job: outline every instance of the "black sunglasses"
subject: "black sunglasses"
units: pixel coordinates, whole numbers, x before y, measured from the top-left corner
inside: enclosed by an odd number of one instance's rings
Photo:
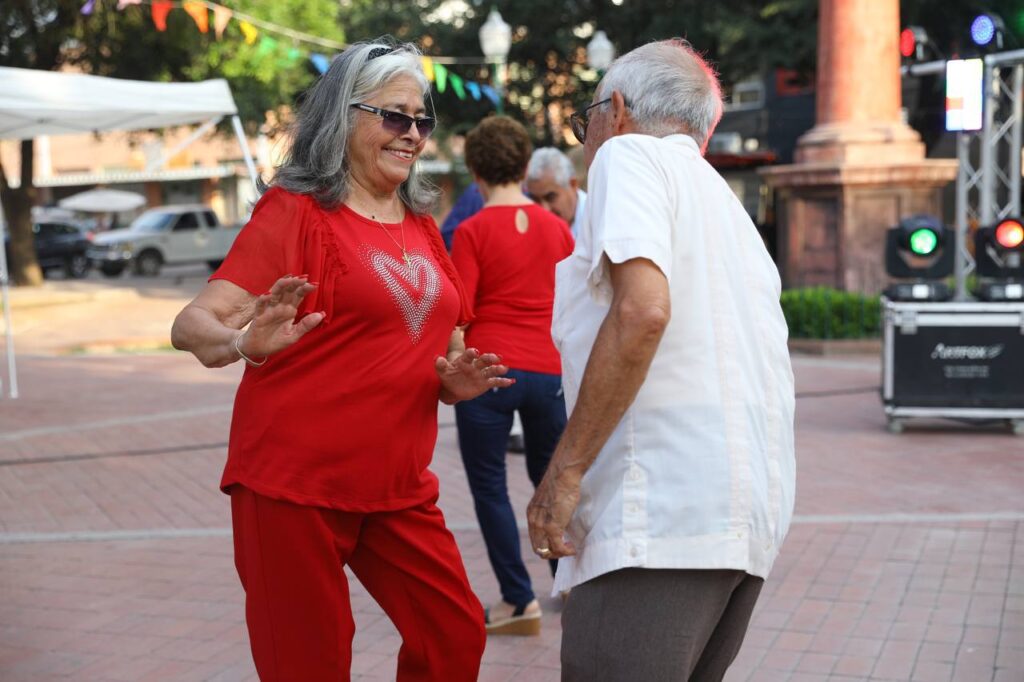
[[[436,125],[436,118],[426,117],[415,118],[402,113],[375,107],[361,103],[352,103],[351,107],[380,116],[383,120],[382,125],[385,131],[395,135],[402,135],[410,130],[410,126],[415,125],[418,133],[423,138],[429,137]]]
[[[589,123],[589,111],[594,108],[612,101],[610,97],[585,107],[582,111],[573,113],[569,119],[571,130],[580,143],[585,143],[585,140]]]

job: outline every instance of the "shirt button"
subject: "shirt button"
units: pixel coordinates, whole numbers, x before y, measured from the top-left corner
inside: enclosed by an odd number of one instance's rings
[[[641,476],[639,471],[635,470],[632,470],[629,475],[630,480],[636,481],[640,479]]]
[[[639,552],[638,548],[634,546],[630,548],[630,556],[634,558],[638,556]]]
[[[634,514],[638,513],[639,509],[637,505],[633,504],[630,504],[628,508],[629,513]]]

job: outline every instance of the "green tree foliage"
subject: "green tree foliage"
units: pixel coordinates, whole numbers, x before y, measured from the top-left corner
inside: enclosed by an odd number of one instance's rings
[[[751,76],[764,75],[779,67],[793,71],[800,80],[813,85],[817,42],[818,0],[626,0],[521,0],[342,0],[342,17],[350,40],[363,40],[386,34],[419,43],[428,54],[467,57],[480,56],[478,30],[493,5],[513,28],[513,44],[509,57],[508,112],[528,123],[537,143],[558,144],[565,139],[564,114],[590,100],[598,75],[586,67],[585,46],[594,30],[604,30],[620,54],[649,41],[674,37],[685,37],[712,62],[726,85]],[[983,10],[1001,14],[1010,32],[1005,49],[1024,49],[1024,0],[900,0],[901,23],[924,26],[940,50],[926,55],[929,60],[967,54],[970,50],[968,34],[971,19]],[[435,103],[443,125],[439,135],[461,131],[493,109],[485,102],[459,102],[450,92],[435,98]],[[942,77],[927,78],[925,107],[943,106]],[[489,77],[486,69],[473,65],[459,65],[451,68],[463,77],[485,82]],[[935,118],[930,109],[920,115]]]
[[[817,8],[817,0],[776,0],[768,3],[749,0],[624,0],[619,6],[609,0],[502,0],[458,3],[447,0],[343,0],[341,13],[350,40],[370,39],[386,33],[419,44],[428,55],[481,57],[478,31],[493,5],[514,30],[507,80],[507,112],[528,124],[537,143],[563,145],[568,134],[567,115],[590,100],[600,75],[586,65],[586,45],[595,30],[604,30],[620,54],[648,41],[677,37],[686,38],[713,63],[727,83],[776,67],[792,68],[809,78],[813,70]],[[463,131],[493,109],[488,102],[460,101],[450,93],[435,98],[435,106],[444,126],[440,135]],[[463,78],[487,83],[493,77],[485,65],[462,64],[450,67]]]

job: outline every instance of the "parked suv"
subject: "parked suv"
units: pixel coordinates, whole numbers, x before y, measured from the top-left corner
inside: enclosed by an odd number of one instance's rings
[[[89,272],[90,264],[87,251],[91,244],[92,234],[83,228],[71,223],[59,222],[40,222],[33,225],[33,240],[38,262],[45,275],[54,270],[62,270],[68,278],[82,278]],[[5,245],[8,262],[10,262],[10,236],[5,232]]]
[[[239,226],[225,226],[220,224],[215,213],[208,207],[200,205],[179,205],[150,209],[141,215],[127,228],[97,234],[88,253],[90,260],[107,276],[118,276],[131,264],[135,273],[144,276],[156,276],[164,265],[174,265],[206,262],[211,268],[216,268],[225,257],[239,231]]]

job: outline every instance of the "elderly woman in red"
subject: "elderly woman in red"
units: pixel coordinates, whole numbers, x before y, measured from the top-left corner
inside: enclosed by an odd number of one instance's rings
[[[290,151],[220,269],[174,322],[173,343],[212,368],[243,360],[247,365],[236,398],[222,489],[231,495],[236,567],[246,593],[246,617],[255,664],[262,680],[317,682],[348,680],[354,624],[344,568],[347,564],[396,625],[404,641],[398,659],[397,680],[475,681],[485,641],[482,607],[471,590],[457,547],[437,506],[438,479],[427,469],[437,437],[437,399],[451,404],[512,383],[496,355],[465,349],[456,325],[468,322],[470,308],[429,211],[435,197],[420,180],[414,164],[435,124],[423,105],[428,88],[415,47],[376,42],[353,45],[334,61],[300,106]]]

